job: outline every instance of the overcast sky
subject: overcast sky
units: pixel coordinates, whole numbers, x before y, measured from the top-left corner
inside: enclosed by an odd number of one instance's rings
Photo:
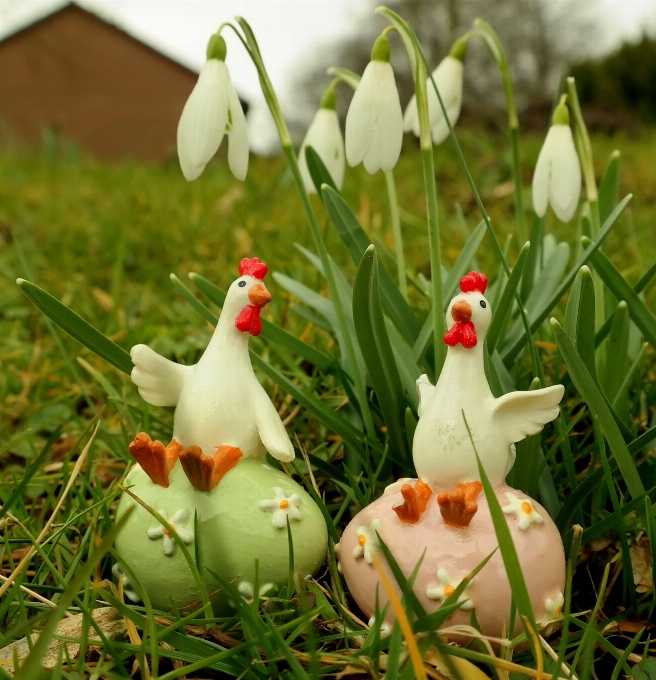
[[[289,85],[289,76],[301,59],[307,58],[313,48],[353,28],[357,19],[364,20],[365,0],[82,0],[80,4],[86,4],[105,10],[121,24],[132,28],[144,37],[171,52],[190,65],[198,68],[202,65],[208,36],[223,22],[241,14],[249,21],[256,35],[271,78],[284,106]],[[582,2],[597,6],[602,13],[606,34],[604,38],[609,47],[625,38],[631,39],[639,36],[645,28],[656,29],[656,2],[652,0],[551,0],[563,2]],[[251,123],[261,127],[261,109],[258,105],[261,96],[255,70],[240,44],[227,32],[228,50],[227,62],[238,91],[253,105]],[[36,13],[59,3],[54,0],[0,0],[0,30],[6,30]]]

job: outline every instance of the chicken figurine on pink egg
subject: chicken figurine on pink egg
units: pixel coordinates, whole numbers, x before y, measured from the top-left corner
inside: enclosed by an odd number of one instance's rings
[[[186,546],[189,555],[199,554],[199,571],[217,615],[235,613],[235,603],[220,586],[213,573],[232,584],[247,603],[289,582],[289,528],[293,542],[295,574],[301,579],[316,572],[323,563],[327,546],[327,530],[321,510],[307,492],[287,474],[265,462],[266,452],[282,463],[294,460],[294,448],[277,411],[252,369],[248,340],[261,332],[260,311],[272,298],[263,281],[268,269],[258,258],[244,258],[239,265],[239,276],[228,289],[218,323],[206,351],[195,366],[184,366],[164,358],[145,345],[135,345],[130,353],[134,366],[131,376],[142,398],[151,405],[175,407],[172,440],[166,445],[141,431],[128,447],[136,462],[124,481],[132,495],[122,494],[116,518],[133,509],[115,542],[119,559],[114,570],[119,577],[127,565],[139,584],[131,582],[129,573],[123,574],[124,593],[130,600],[139,601],[145,591],[153,607],[165,610],[187,607],[202,600],[200,589],[181,546]],[[134,496],[155,510],[168,524],[163,526]],[[259,594],[253,592],[257,582]]]
[[[461,292],[452,299],[447,311],[447,357],[435,387],[424,374],[417,380],[419,421],[414,436],[412,453],[418,479],[402,479],[386,488],[382,496],[359,512],[346,528],[336,549],[350,593],[368,618],[385,609],[388,597],[373,562],[375,554],[400,597],[401,591],[381,551],[379,537],[386,544],[407,578],[422,559],[412,590],[428,613],[435,612],[466,576],[499,546],[482,483],[472,439],[483,467],[506,518],[514,542],[536,619],[544,624],[561,614],[565,581],[565,561],[563,545],[558,529],[544,508],[526,494],[505,484],[505,478],[515,462],[515,443],[537,433],[557,416],[564,391],[562,384],[532,391],[516,391],[494,398],[484,371],[484,340],[492,318],[492,310],[484,295],[488,280],[484,275],[473,271],[460,279]],[[474,577],[456,602],[459,606],[447,619],[444,627],[468,625],[473,610],[482,634],[499,638],[510,628],[511,588],[499,550]],[[391,624],[396,616],[389,606],[385,624]],[[521,620],[516,616],[514,634],[521,632]]]

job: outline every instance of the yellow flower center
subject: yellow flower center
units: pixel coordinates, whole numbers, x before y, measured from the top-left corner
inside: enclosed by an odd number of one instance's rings
[[[174,538],[173,537],[171,533],[164,527],[163,528],[163,532],[167,538],[168,537],[170,539]],[[176,530],[175,526],[171,524],[172,529],[175,530]]]
[[[533,510],[532,506],[529,502],[525,501],[521,504],[521,508],[525,514],[531,514]]]
[[[559,617],[561,614],[563,609],[562,604],[560,607],[559,605],[555,611],[554,616],[555,617]]]
[[[358,542],[360,546],[364,546],[366,542],[366,538],[364,535],[360,535],[358,539]]]
[[[455,589],[452,585],[447,585],[444,589],[444,593],[445,597],[447,597],[451,596]]]
[[[281,501],[279,507],[282,509],[287,509],[289,506],[289,501],[285,499]]]

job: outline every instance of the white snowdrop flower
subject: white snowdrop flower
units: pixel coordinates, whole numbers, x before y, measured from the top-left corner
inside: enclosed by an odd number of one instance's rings
[[[365,69],[360,82],[355,92],[347,114],[345,132],[345,148],[347,160],[350,166],[355,166],[362,162],[369,173],[373,174],[380,169],[386,172],[395,166],[401,151],[403,135],[403,117],[398,93],[392,68],[389,62],[390,48],[388,39],[381,35],[376,41],[372,50],[372,59]]]
[[[532,523],[543,523],[543,518],[533,507],[532,500],[528,498],[520,498],[509,492],[506,492],[506,496],[510,503],[502,508],[504,514],[513,514],[517,516],[519,520],[519,526],[520,530],[527,530]]]
[[[436,587],[427,589],[426,596],[431,599],[438,599],[444,602],[455,590],[460,584],[462,580],[454,580],[450,578],[448,573],[444,568],[437,570],[437,577],[440,584]],[[474,606],[472,600],[465,594],[471,584],[471,581],[458,598],[457,603],[462,610],[471,610]]]
[[[298,507],[301,501],[300,497],[296,494],[286,495],[282,488],[274,486],[273,491],[276,498],[264,500],[259,503],[259,508],[267,512],[273,512],[272,523],[275,528],[285,528],[287,525],[287,518],[298,521],[302,520],[302,515]]]
[[[210,39],[207,50],[207,60],[200,73],[198,81],[186,103],[179,121],[177,133],[177,145],[180,164],[183,174],[188,181],[193,181],[201,175],[207,164],[218,150],[224,135],[228,136],[228,163],[233,174],[237,179],[244,180],[247,173],[249,157],[248,133],[244,112],[231,80],[225,61],[226,47],[224,39],[216,33]]]
[[[455,126],[461,112],[463,92],[464,59],[466,55],[467,43],[466,39],[460,39],[453,46],[448,56],[444,58],[433,72],[432,77],[439,91],[451,127]],[[445,119],[443,111],[430,78],[427,78],[427,94],[429,118],[433,142],[436,146],[440,144],[449,136],[449,128]],[[420,130],[416,99],[414,94],[406,109],[404,117],[404,131],[413,133],[416,137],[420,137]]]
[[[538,158],[533,178],[532,190],[533,206],[536,214],[542,218],[545,214],[549,203],[560,221],[567,222],[574,216],[579,200],[581,189],[581,168],[569,122],[569,113],[565,103],[566,95],[562,95],[561,102],[554,112],[552,123]]]
[[[337,114],[335,110],[336,100],[334,89],[329,88],[322,98],[321,105],[309,127],[299,152],[299,164],[301,175],[308,193],[317,193],[312,181],[307,164],[305,151],[308,146],[312,147],[321,159],[338,189],[342,189],[345,170],[345,154],[344,143]]]
[[[559,592],[558,595],[553,598],[548,598],[545,603],[545,612],[549,620],[551,620],[558,617],[562,614],[564,602],[564,597],[562,592]]]
[[[164,518],[175,531],[181,540],[187,545],[192,544],[194,536],[192,531],[184,527],[187,521],[188,515],[186,510],[183,508],[176,511],[170,519],[169,519],[165,510],[159,510],[159,514]],[[152,540],[163,538],[163,551],[166,556],[171,556],[175,553],[176,542],[171,533],[164,526],[160,526],[147,530],[148,538]]]
[[[375,519],[367,526],[361,526],[357,528],[356,533],[358,537],[358,544],[354,549],[352,555],[356,560],[363,556],[366,564],[372,564],[374,552],[380,549],[380,542],[378,538],[377,533],[381,526],[381,519]]]

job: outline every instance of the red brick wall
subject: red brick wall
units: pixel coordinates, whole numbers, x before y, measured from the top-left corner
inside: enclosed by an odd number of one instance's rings
[[[84,149],[101,158],[110,159],[132,156],[142,159],[160,159],[175,150],[177,123],[185,102],[197,79],[197,75],[155,51],[118,29],[76,6],[69,6],[0,43],[0,120],[27,142],[37,143],[42,126],[54,125],[64,137],[75,140]]]

